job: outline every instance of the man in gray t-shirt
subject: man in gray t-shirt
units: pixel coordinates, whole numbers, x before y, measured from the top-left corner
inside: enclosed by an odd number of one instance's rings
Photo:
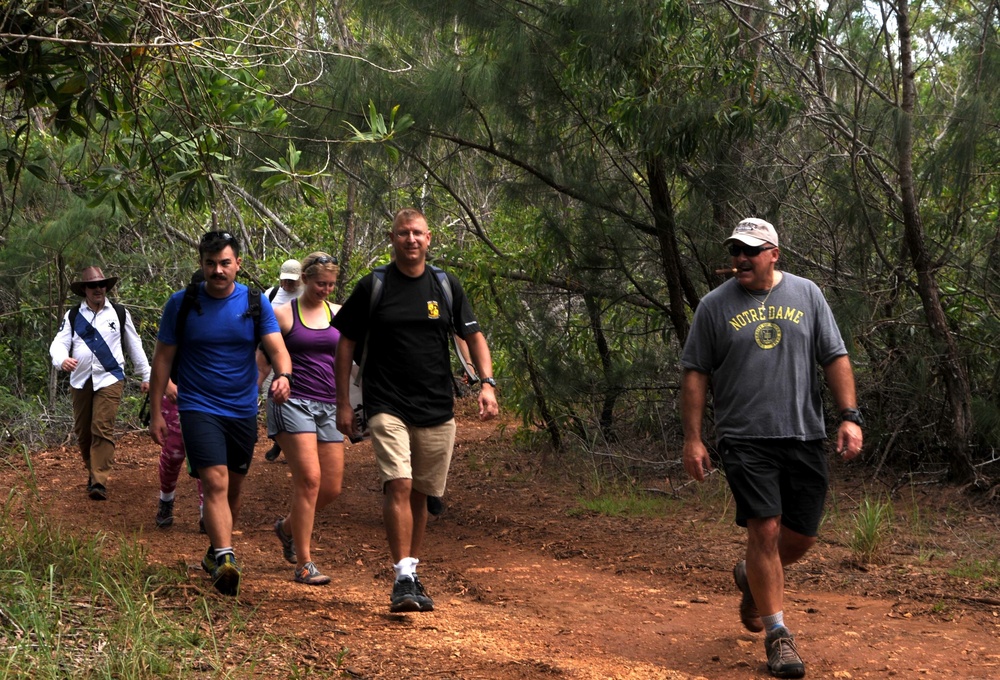
[[[702,422],[711,382],[719,452],[737,507],[736,523],[748,529],[747,557],[734,567],[735,583],[742,593],[740,614],[744,627],[753,632],[764,630],[769,672],[778,677],[802,677],[806,669],[783,619],[784,567],[796,562],[815,544],[828,485],[821,383],[817,366],[821,366],[840,414],[836,448],[846,460],[859,455],[862,446],[861,417],[857,407],[853,373],[844,343],[828,304],[817,286],[809,280],[776,270],[780,244],[772,224],[752,217],[741,221],[725,243],[732,257],[734,277],[705,296],[697,308],[681,359],[683,370],[681,402],[684,437],[683,466],[699,482],[713,466],[702,438]]]

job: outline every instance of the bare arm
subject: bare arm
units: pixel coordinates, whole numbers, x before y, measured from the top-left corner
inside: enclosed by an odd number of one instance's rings
[[[702,425],[707,398],[709,375],[690,369],[685,369],[682,379],[681,394],[681,413],[684,436],[683,453],[683,463],[686,471],[696,480],[703,481],[705,477],[705,472],[713,468],[709,455],[702,438]]]
[[[162,400],[166,392],[174,359],[177,349],[177,345],[169,345],[157,340],[151,364],[151,372],[149,385],[150,405],[150,432],[155,442],[161,445],[167,434],[167,428],[161,412]]]
[[[292,370],[291,360],[284,343],[282,335],[278,332],[267,334],[261,337],[261,342],[270,359],[276,376],[272,382],[271,395],[275,403],[280,404],[286,402],[290,395],[290,383],[288,379],[280,374],[291,374]]]
[[[473,362],[481,378],[492,377],[493,371],[491,354],[484,336],[480,331],[469,335],[464,339]],[[479,400],[481,420],[487,420],[496,417],[498,413],[498,406],[495,391],[491,385],[482,382]]]
[[[825,377],[834,399],[839,415],[843,410],[857,408],[856,387],[852,367],[848,355],[838,357],[823,367]],[[852,422],[842,421],[838,429],[836,449],[844,458],[849,460],[857,456],[861,451],[863,444],[863,434],[860,426]]]
[[[335,372],[337,403],[337,429],[344,435],[350,437],[355,435],[354,428],[353,406],[350,402],[350,389],[353,358],[356,342],[342,335],[338,342],[335,360]]]

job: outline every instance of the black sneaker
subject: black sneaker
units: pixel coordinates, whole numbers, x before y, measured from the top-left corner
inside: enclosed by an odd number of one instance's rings
[[[161,528],[166,528],[172,525],[174,520],[173,514],[174,502],[173,500],[168,501],[162,500],[159,500],[158,511],[155,518],[156,525]]]
[[[443,503],[441,497],[431,496],[427,496],[427,507],[429,514],[436,516],[440,515],[444,509]]]
[[[215,568],[212,572],[211,577],[215,588],[223,595],[234,596],[238,595],[239,589],[241,572],[234,555],[227,552],[217,562]]]
[[[292,537],[285,534],[283,528],[284,518],[279,518],[274,525],[274,531],[282,545],[283,555],[286,561],[293,565],[297,564],[297,558],[294,541]]]
[[[88,494],[91,499],[97,501],[103,501],[107,499],[108,495],[105,486],[99,483],[92,483],[88,490]]]
[[[745,628],[751,632],[758,632],[762,631],[764,627],[759,612],[752,595],[748,582],[746,572],[746,564],[745,560],[741,560],[735,566],[733,570],[734,581],[741,592],[742,596],[739,608],[740,619]]]
[[[426,593],[420,580],[415,575],[411,577],[404,577],[395,581],[391,597],[390,612],[416,612],[433,611],[434,607],[433,601]]]
[[[210,575],[214,572],[217,566],[215,555],[214,547],[210,544],[204,557],[201,563],[202,568]]]
[[[773,630],[768,632],[765,639],[765,646],[768,670],[772,676],[780,678],[802,678],[805,674],[805,666],[796,649],[793,636],[783,625]]]
[[[425,612],[434,610],[434,604],[432,598],[428,595],[426,593],[422,583],[415,573],[413,578],[417,595],[417,599],[420,606],[420,611]]]
[[[265,459],[269,462],[273,462],[277,460],[281,453],[281,449],[278,443],[276,441],[269,450],[265,454]]]

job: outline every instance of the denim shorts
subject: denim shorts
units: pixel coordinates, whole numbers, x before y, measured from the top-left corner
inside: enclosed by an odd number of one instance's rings
[[[813,537],[817,536],[829,484],[828,459],[824,440],[801,441],[790,439],[742,439],[726,438],[718,443],[723,467],[736,504],[736,524],[746,528],[748,519],[781,516],[781,524],[802,535]]]

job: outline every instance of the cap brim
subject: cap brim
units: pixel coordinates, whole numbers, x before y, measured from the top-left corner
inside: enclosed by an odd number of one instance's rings
[[[299,274],[283,273],[279,275],[279,280],[297,280],[301,277]]]
[[[731,241],[738,241],[748,246],[754,247],[755,246],[760,246],[769,243],[768,241],[747,235],[735,235],[728,238],[724,241],[724,245],[728,245]]]

